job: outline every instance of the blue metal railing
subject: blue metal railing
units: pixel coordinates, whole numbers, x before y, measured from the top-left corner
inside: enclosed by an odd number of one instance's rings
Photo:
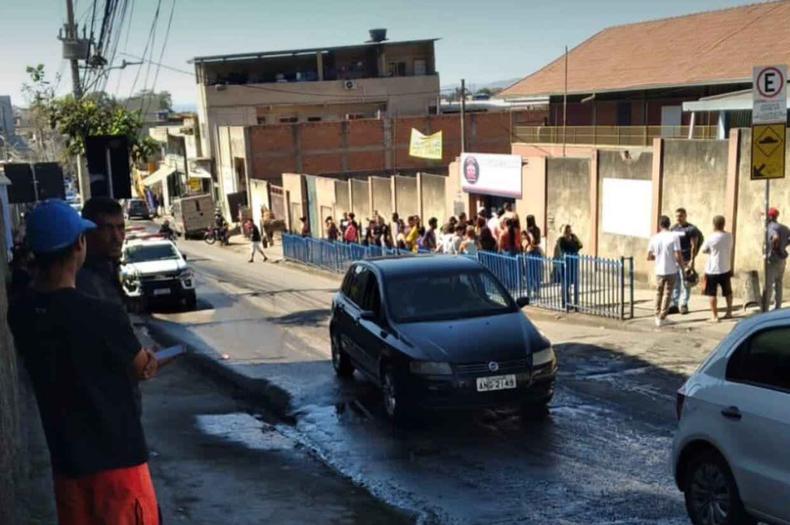
[[[632,319],[634,314],[634,265],[632,256],[612,259],[579,255],[566,255],[561,258],[551,258],[538,255],[522,254],[515,256],[490,252],[480,251],[475,258],[484,266],[489,269],[514,297],[529,297],[531,305],[558,311],[573,311],[603,317],[619,319]],[[355,244],[349,244],[283,234],[283,250],[284,258],[343,274],[353,261],[382,256],[415,256],[413,252],[407,250]]]

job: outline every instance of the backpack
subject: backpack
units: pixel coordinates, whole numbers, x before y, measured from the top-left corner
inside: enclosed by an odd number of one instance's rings
[[[358,238],[358,233],[356,225],[352,221],[347,227],[344,233],[344,240],[347,242],[357,242]]]

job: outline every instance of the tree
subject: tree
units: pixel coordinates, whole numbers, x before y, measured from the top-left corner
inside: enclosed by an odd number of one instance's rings
[[[56,131],[63,137],[66,151],[71,155],[85,154],[85,137],[97,135],[127,136],[130,147],[130,153],[133,160],[142,162],[159,150],[158,144],[150,137],[140,137],[143,124],[140,111],[130,111],[112,97],[102,92],[88,94],[77,100],[72,94],[59,98],[55,96],[54,89],[46,79],[44,65],[26,68],[32,83],[23,85],[23,90],[30,100],[31,108],[39,118],[45,119],[51,129]]]

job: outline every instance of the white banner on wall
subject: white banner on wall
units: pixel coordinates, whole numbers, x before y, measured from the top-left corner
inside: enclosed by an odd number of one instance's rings
[[[463,190],[468,193],[517,198],[522,198],[522,157],[518,155],[490,154],[462,153],[460,161],[460,177]]]
[[[606,233],[637,237],[648,239],[651,235],[652,185],[652,180],[639,180],[604,178],[602,188],[602,231]]]

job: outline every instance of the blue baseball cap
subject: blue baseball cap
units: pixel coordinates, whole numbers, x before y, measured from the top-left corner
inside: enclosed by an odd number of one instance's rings
[[[85,232],[96,228],[96,224],[91,221],[83,219],[71,206],[62,200],[53,199],[42,202],[27,215],[26,222],[26,235],[29,246],[34,253],[42,254],[54,252],[67,247],[74,243]]]

